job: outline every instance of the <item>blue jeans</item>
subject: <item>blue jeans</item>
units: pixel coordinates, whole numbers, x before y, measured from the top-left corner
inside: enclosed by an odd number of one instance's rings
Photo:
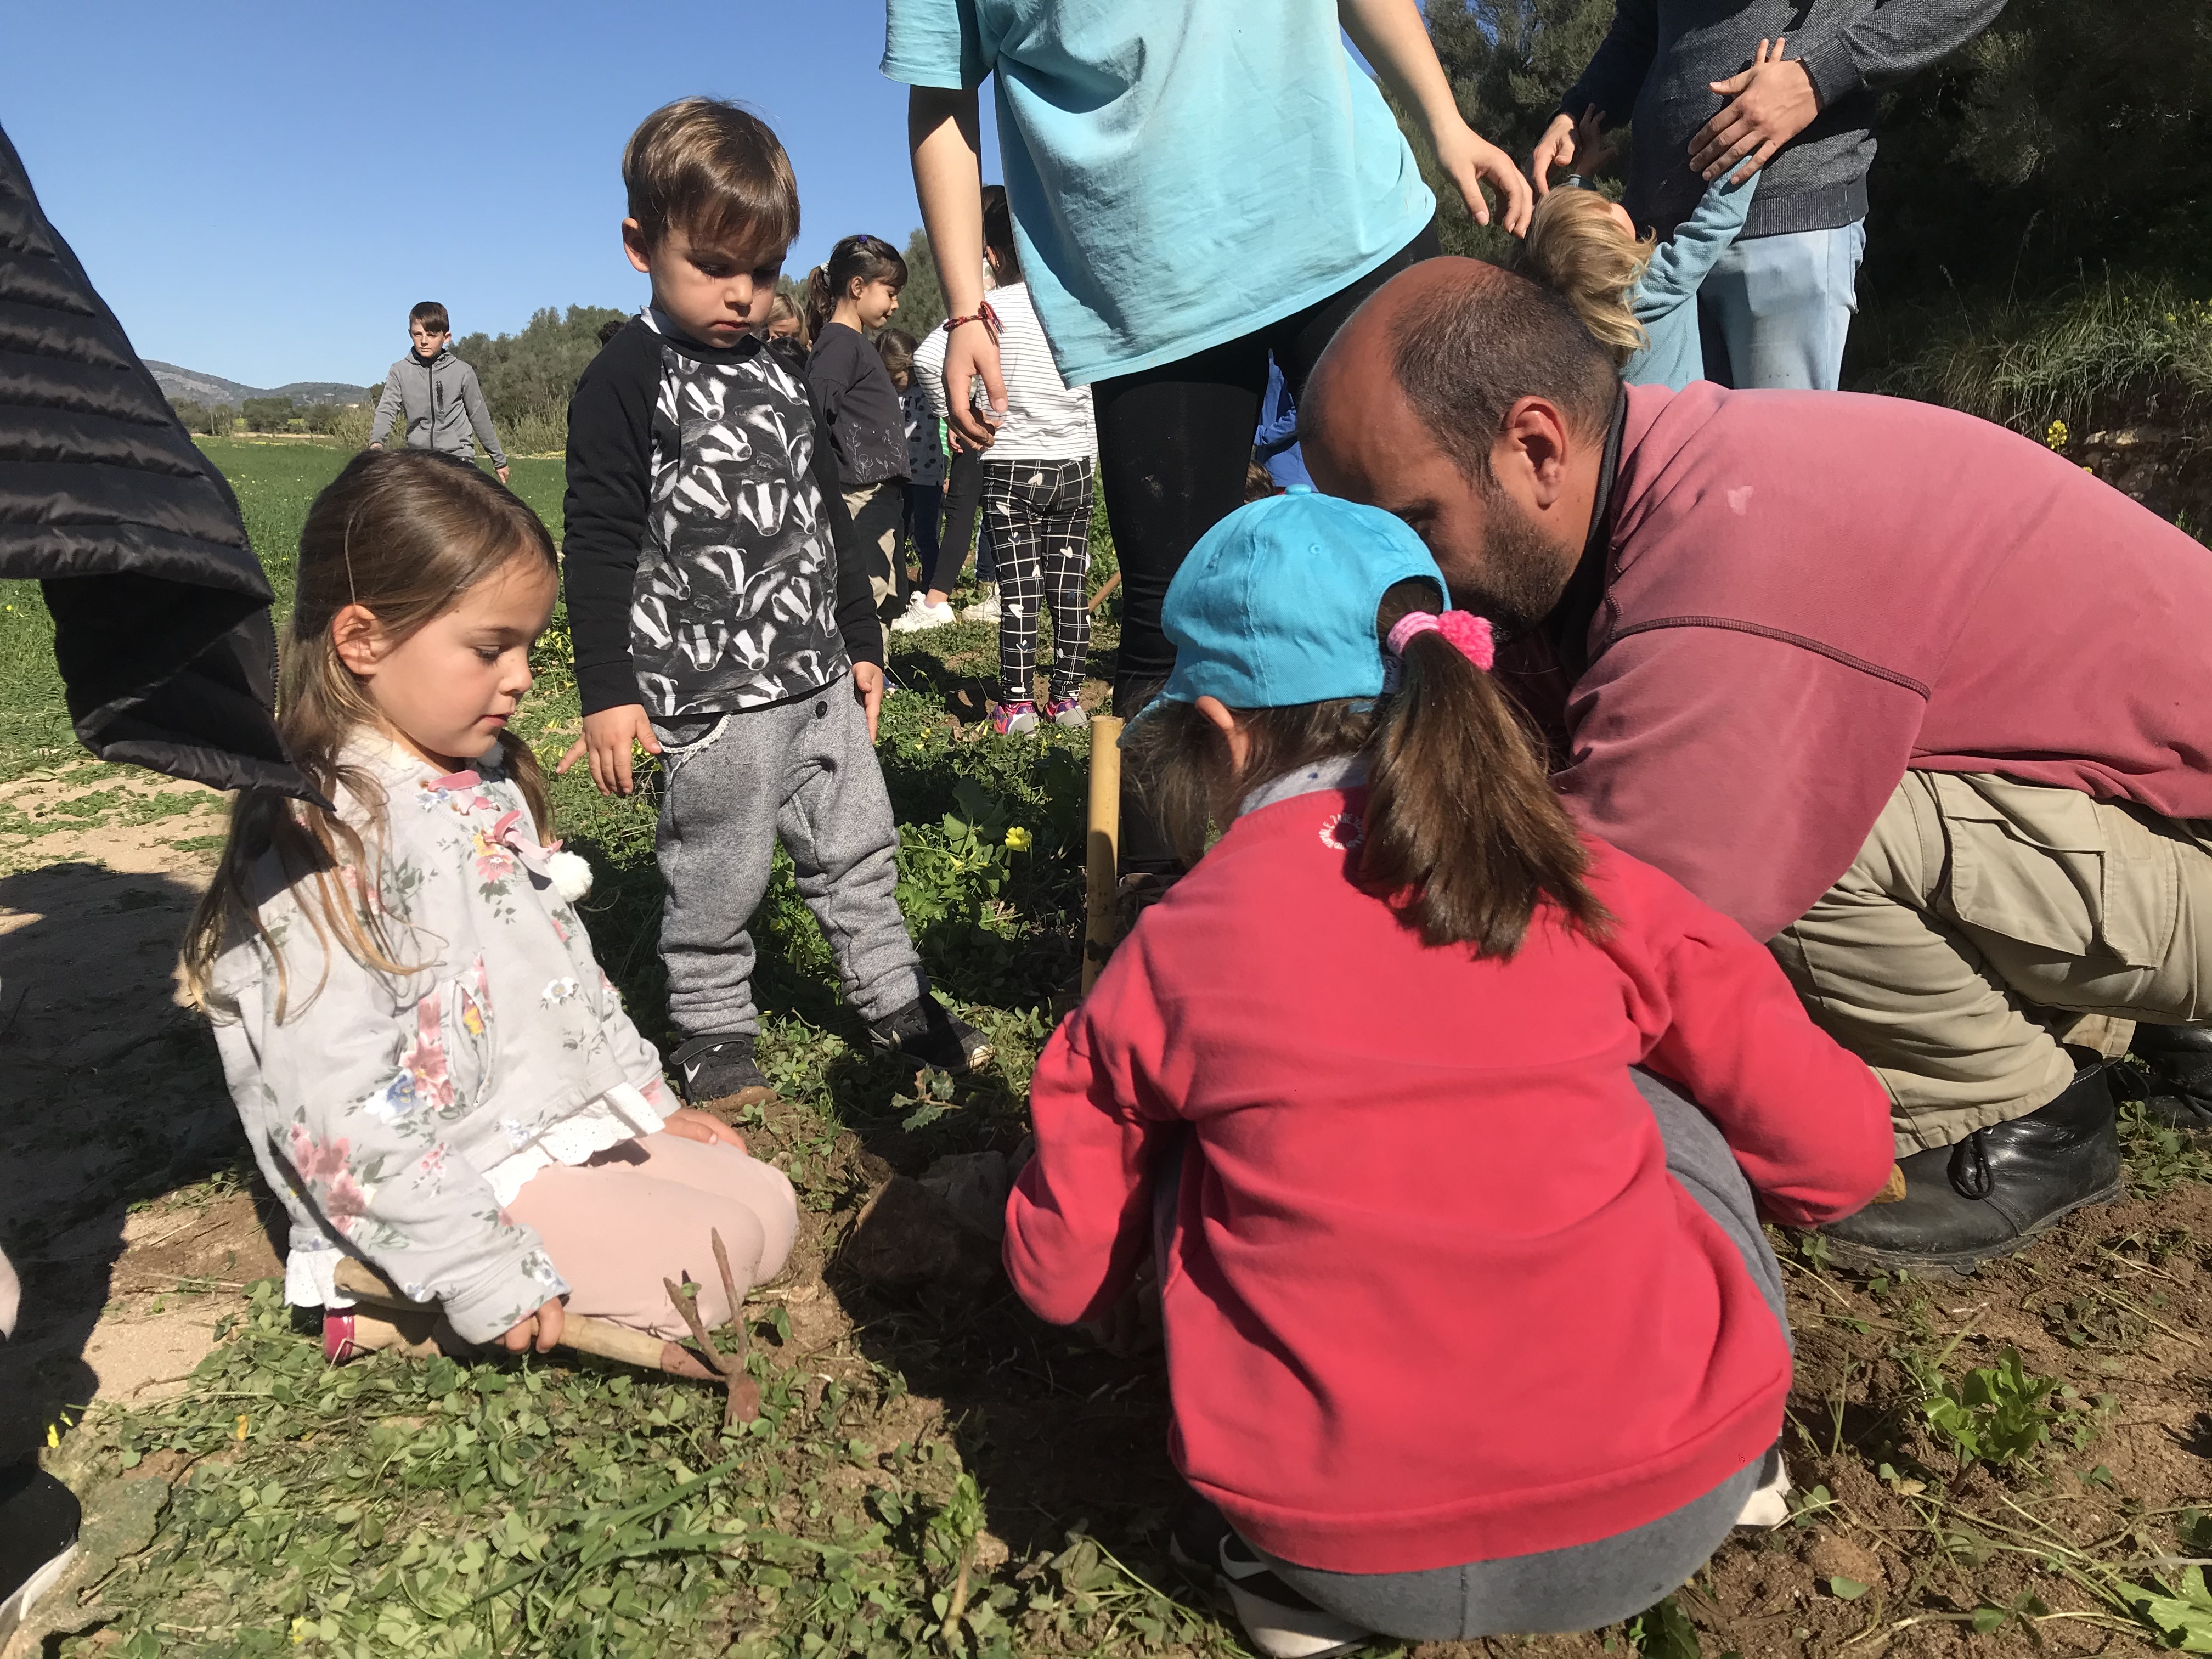
[[[1864,222],[1832,228],[1739,240],[1713,264],[1698,293],[1705,377],[1725,386],[1746,388],[1837,390],[1847,331],[1856,308],[1855,283],[1865,246]]]

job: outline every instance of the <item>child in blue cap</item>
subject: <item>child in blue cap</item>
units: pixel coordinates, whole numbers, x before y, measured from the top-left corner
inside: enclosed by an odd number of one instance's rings
[[[1031,1089],[1037,1148],[1010,1200],[1005,1260],[1021,1296],[1048,1321],[1108,1316],[1149,1250],[1158,1261],[1179,1470],[1211,1506],[1178,1525],[1177,1543],[1216,1565],[1256,1647],[1270,1656],[1344,1652],[1372,1632],[1414,1640],[1595,1628],[1647,1608],[1699,1568],[1739,1518],[1781,1519],[1778,1440],[1791,1364],[1778,1273],[1759,1216],[1810,1226],[1850,1213],[1883,1186],[1893,1160],[1887,1096],[1869,1069],[1813,1027],[1767,951],[1668,878],[1577,831],[1491,666],[1488,623],[1449,606],[1442,574],[1413,532],[1377,510],[1300,490],[1242,507],[1200,540],[1165,596],[1175,673],[1127,737],[1127,763],[1194,868],[1144,915],[1041,1059]]]

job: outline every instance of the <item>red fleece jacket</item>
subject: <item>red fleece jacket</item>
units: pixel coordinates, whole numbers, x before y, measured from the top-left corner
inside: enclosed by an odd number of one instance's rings
[[[1423,1570],[1583,1543],[1654,1520],[1710,1490],[1775,1442],[1791,1371],[1786,1342],[1731,1242],[1667,1172],[1661,1135],[1628,1071],[1641,1062],[1679,1082],[1716,1120],[1769,1212],[1808,1224],[1850,1213],[1883,1183],[1893,1160],[1886,1094],[1868,1069],[1813,1027],[1765,949],[1659,872],[1594,842],[1592,884],[1615,921],[1601,943],[1571,933],[1547,905],[1512,961],[1477,961],[1467,947],[1431,948],[1350,877],[1344,815],[1362,811],[1362,792],[1304,794],[1249,814],[1138,924],[1085,1002],[1048,1042],[1031,1085],[1037,1150],[1010,1198],[1005,1260],[1017,1289],[1042,1317],[1065,1323],[1105,1314],[1149,1248],[1149,1177],[1157,1158],[1190,1127],[1174,1249],[1162,1273],[1178,1468],[1255,1543],[1292,1562],[1352,1573]]]
[[[1571,761],[1557,781],[1590,830],[1668,872],[1764,940],[1796,920],[1848,867],[1905,769],[1991,773],[2136,804],[2169,818],[2212,818],[2212,551],[2041,445],[1974,417],[1901,399],[1826,392],[1733,392],[1698,382],[1680,392],[1632,387],[1612,504],[1607,575],[1565,713]]]

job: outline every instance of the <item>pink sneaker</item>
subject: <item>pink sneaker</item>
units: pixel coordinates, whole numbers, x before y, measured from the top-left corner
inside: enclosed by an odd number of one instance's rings
[[[1043,718],[1060,726],[1078,729],[1087,726],[1090,718],[1075,696],[1067,696],[1048,701],[1042,712]]]
[[[367,1350],[357,1346],[355,1342],[356,1329],[355,1316],[351,1312],[326,1309],[324,1313],[322,1328],[324,1358],[331,1365],[342,1364],[365,1353]]]
[[[1032,701],[1025,699],[1017,702],[1000,702],[994,705],[989,721],[994,732],[1001,736],[1026,733],[1036,729],[1039,722],[1036,707]]]

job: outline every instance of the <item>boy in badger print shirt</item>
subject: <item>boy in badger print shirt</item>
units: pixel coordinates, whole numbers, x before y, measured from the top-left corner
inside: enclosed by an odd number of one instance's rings
[[[667,890],[661,940],[672,1018],[685,1037],[672,1059],[693,1103],[731,1112],[771,1093],[754,1060],[753,944],[746,927],[766,888],[779,836],[836,955],[844,989],[880,1047],[957,1072],[988,1060],[988,1046],[935,1000],[895,902],[896,830],[872,744],[884,686],[880,637],[865,568],[803,381],[757,337],[799,214],[786,152],[765,124],[732,106],[695,97],[658,110],[634,134],[624,153],[625,252],[653,283],[653,304],[604,348],[578,383],[569,417],[564,562],[585,733],[562,766],[586,754],[602,792],[630,793],[633,744],[660,756],[665,773],[657,854]]]

